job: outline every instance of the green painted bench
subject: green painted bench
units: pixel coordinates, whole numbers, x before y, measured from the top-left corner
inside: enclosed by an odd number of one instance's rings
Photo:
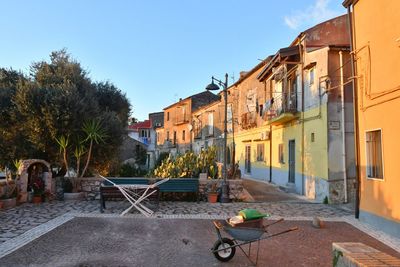
[[[159,188],[160,193],[195,193],[197,202],[199,202],[199,179],[197,178],[171,178],[170,180],[160,185]]]
[[[106,200],[124,200],[126,199],[123,195],[119,189],[109,182],[105,181],[101,184],[100,189],[100,212],[103,213],[105,208],[106,208],[105,203]],[[150,180],[147,178],[107,178],[110,180],[114,183],[119,185],[120,184],[128,184],[145,185],[149,184]],[[156,201],[157,201],[157,205],[158,203],[159,196],[158,192],[149,196],[149,200]]]

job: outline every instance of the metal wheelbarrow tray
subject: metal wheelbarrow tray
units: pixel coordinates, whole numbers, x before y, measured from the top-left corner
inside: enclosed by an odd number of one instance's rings
[[[215,257],[219,260],[223,262],[229,261],[235,254],[237,246],[241,250],[252,264],[257,265],[259,250],[259,241],[293,231],[299,229],[296,227],[272,234],[268,234],[267,228],[270,226],[283,221],[283,218],[268,225],[263,225],[263,218],[242,223],[236,225],[232,225],[228,222],[223,220],[213,221],[218,238],[211,250]],[[250,259],[251,245],[254,241],[258,243],[256,261],[255,263]],[[221,230],[222,230],[233,238],[222,237]],[[242,246],[249,244],[248,252],[244,251]]]

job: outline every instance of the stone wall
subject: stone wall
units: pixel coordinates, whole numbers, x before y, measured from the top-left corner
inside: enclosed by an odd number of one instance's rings
[[[94,177],[88,177],[86,178],[81,178],[80,185],[81,191],[85,193],[86,199],[90,200],[99,199],[100,197],[100,184],[104,181],[102,178]]]
[[[227,180],[229,185],[229,198],[232,200],[237,201],[244,200],[246,196],[243,189],[243,180],[239,179],[234,179],[236,180]],[[210,190],[212,186],[213,183],[217,183],[217,186],[220,191],[221,185],[223,180],[221,179],[199,179],[199,191],[201,200],[207,201],[207,194]]]
[[[80,183],[81,191],[85,193],[87,199],[92,200],[99,199],[99,191],[100,185],[103,181],[103,178],[89,177],[87,178],[82,178]],[[246,197],[243,188],[243,184],[241,179],[236,180],[228,180],[229,186],[229,195],[230,199],[235,200],[242,200]],[[200,199],[206,201],[207,199],[207,193],[210,189],[213,183],[217,183],[217,187],[220,188],[221,186],[222,180],[199,179],[199,187]]]

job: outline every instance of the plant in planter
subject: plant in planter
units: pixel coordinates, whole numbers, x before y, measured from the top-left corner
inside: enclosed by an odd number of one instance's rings
[[[68,174],[69,180],[72,184],[72,192],[64,191],[64,193],[79,193],[77,196],[69,196],[70,199],[80,198],[83,196],[79,192],[80,189],[79,186],[81,178],[83,177],[88,170],[89,165],[92,158],[92,154],[94,146],[99,143],[104,141],[107,135],[99,120],[94,119],[84,123],[82,131],[85,135],[82,139],[78,136],[76,139],[78,140],[78,144],[73,152],[75,158],[76,166],[76,173],[75,177],[71,177],[69,173],[68,156],[68,150],[70,146],[69,137],[61,136],[55,139],[60,148],[60,152],[63,157],[63,164]],[[81,172],[81,162],[82,158],[86,153],[86,161]],[[86,143],[88,146],[87,150],[85,147]],[[66,180],[63,182],[66,183]]]
[[[18,194],[18,190],[17,186],[18,176],[16,176],[14,180],[11,173],[6,173],[6,181],[4,193],[1,200],[0,201],[4,204],[2,204],[4,208],[8,208],[15,207],[17,202],[16,199]]]
[[[208,202],[212,203],[216,203],[218,198],[218,190],[217,192],[218,187],[217,186],[217,182],[215,181],[213,181],[210,186],[209,190],[207,194],[208,200]]]
[[[10,184],[8,181],[5,189],[5,193],[2,197],[0,201],[1,203],[2,201],[2,207],[5,208],[11,208],[16,206],[16,199],[17,195],[16,186],[15,184]]]
[[[217,202],[218,194],[218,188],[217,183],[216,181],[212,181],[209,190],[207,194],[208,198],[208,201],[211,203],[215,203]],[[218,172],[218,170],[215,165],[211,165],[209,168],[209,179],[215,179]]]
[[[41,203],[42,201],[43,196],[44,192],[44,184],[42,180],[40,179],[36,179],[32,184],[33,193],[33,197],[32,202],[35,203]]]

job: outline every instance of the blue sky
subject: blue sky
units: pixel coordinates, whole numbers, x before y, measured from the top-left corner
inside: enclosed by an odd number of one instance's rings
[[[222,79],[226,72],[237,81],[240,71],[250,69],[267,56],[288,45],[302,31],[322,21],[345,13],[341,0],[259,0],[255,1],[223,0],[116,0],[112,1],[92,0],[68,0],[63,1],[51,0],[18,0],[8,1],[0,0],[0,23],[2,30],[2,36],[0,44],[0,66],[13,68],[28,73],[30,64],[36,61],[49,59],[50,52],[64,48],[88,70],[92,79],[98,81],[110,81],[127,94],[133,108],[133,116],[141,120],[146,119],[149,113],[159,111],[178,100],[201,91],[209,83],[212,75]],[[229,84],[234,81],[230,77]]]

